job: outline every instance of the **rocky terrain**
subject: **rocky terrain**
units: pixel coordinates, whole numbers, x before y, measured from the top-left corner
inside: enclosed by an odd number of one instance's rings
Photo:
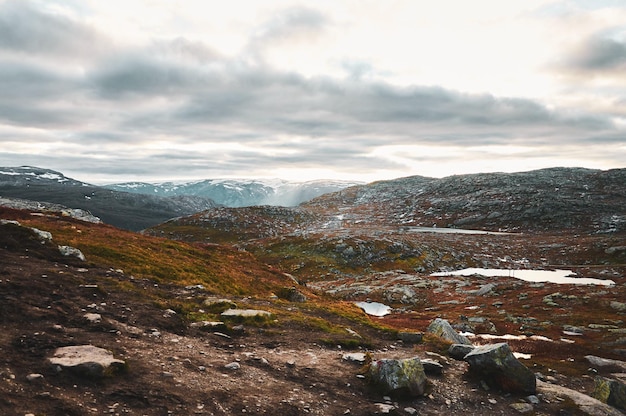
[[[218,208],[169,221],[138,234],[100,223],[84,221],[63,211],[32,207],[0,208],[0,352],[0,413],[24,415],[136,414],[140,415],[199,414],[370,415],[374,414],[469,415],[622,415],[626,368],[626,233],[621,219],[626,215],[621,172],[555,169],[521,174],[467,176],[447,179],[409,178],[345,189],[294,208],[266,207]],[[580,284],[522,280],[522,271],[568,269],[577,278],[597,279]],[[444,227],[474,215],[484,216],[465,229]],[[479,271],[457,276],[451,272],[469,267],[502,270],[494,275]],[[577,205],[575,195],[586,184],[592,197]],[[430,221],[454,206],[458,208],[433,228]],[[557,181],[565,192],[557,199],[548,197]]]

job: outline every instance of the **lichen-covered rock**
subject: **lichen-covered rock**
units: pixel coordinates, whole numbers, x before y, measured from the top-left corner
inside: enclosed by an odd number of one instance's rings
[[[412,396],[419,396],[423,395],[426,384],[426,376],[421,362],[419,358],[415,357],[414,358],[402,359],[398,360],[394,359],[383,359],[374,361],[370,364],[369,373],[372,383],[378,387],[383,394],[407,395]]]
[[[453,344],[449,347],[448,352],[449,356],[455,359],[460,361],[464,359],[466,355],[470,352],[475,348],[473,345],[459,344]]]
[[[81,375],[92,377],[100,377],[113,375],[123,370],[126,366],[125,362],[114,358],[113,354],[108,350],[90,345],[81,345],[77,346],[69,346],[56,349],[49,361],[54,366],[60,371],[65,369]]]
[[[626,410],[626,374],[613,374],[615,378],[597,377],[595,379],[595,387],[592,396],[597,399],[614,407],[624,410]]]
[[[508,392],[520,392],[534,394],[536,391],[536,379],[534,373],[518,360],[514,356],[507,343],[496,344],[480,346],[474,349],[465,356],[465,361],[469,363],[471,372],[483,378],[487,384]]]
[[[434,334],[444,339],[456,344],[460,344],[471,345],[471,342],[464,336],[460,334],[451,326],[447,320],[441,318],[437,318],[431,322],[427,329],[427,332]]]

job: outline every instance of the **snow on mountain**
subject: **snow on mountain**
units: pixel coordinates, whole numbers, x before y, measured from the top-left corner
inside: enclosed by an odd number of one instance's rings
[[[321,180],[302,182],[292,182],[279,179],[257,180],[235,179],[209,179],[183,183],[170,182],[158,183],[131,182],[108,185],[107,188],[115,190],[141,194],[165,196],[178,196],[183,195],[207,197],[220,204],[230,207],[239,207],[263,205],[282,206],[295,206],[326,193],[338,191],[351,186],[361,184],[356,182]]]

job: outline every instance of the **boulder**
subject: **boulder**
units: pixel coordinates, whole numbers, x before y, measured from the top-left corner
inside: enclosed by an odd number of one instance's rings
[[[415,357],[406,359],[383,359],[374,361],[370,364],[369,373],[372,383],[378,387],[383,394],[407,395],[412,396],[419,396],[423,395],[426,384],[426,376],[421,362],[419,358]]]
[[[83,253],[78,249],[70,246],[60,245],[58,247],[59,251],[63,256],[70,257],[75,257],[81,260],[82,261],[86,261],[86,259]]]
[[[537,388],[538,392],[550,400],[561,400],[566,397],[573,401],[583,415],[598,416],[623,416],[624,414],[620,411],[592,397],[571,389],[554,384],[549,383],[538,380],[537,383]]]
[[[441,375],[443,372],[443,365],[437,361],[429,358],[426,358],[421,360],[422,365],[424,368],[425,373],[429,374],[430,375]]]
[[[464,360],[469,363],[471,372],[483,378],[489,385],[507,392],[518,392],[534,394],[536,391],[536,379],[534,373],[518,360],[514,356],[507,343],[496,344],[480,346],[474,349],[465,356]]]
[[[398,338],[404,342],[404,343],[411,344],[417,344],[421,343],[423,338],[423,334],[420,332],[419,332],[402,331],[398,333]]]
[[[600,376],[595,378],[595,387],[592,396],[601,401],[619,409],[626,410],[626,374],[614,374],[613,378],[601,377]]]
[[[471,345],[471,343],[466,337],[461,335],[455,330],[452,327],[447,320],[441,318],[437,318],[431,322],[427,329],[427,332],[434,334],[446,340],[456,344],[460,344]]]
[[[108,350],[90,345],[80,345],[78,346],[69,346],[56,349],[49,361],[58,370],[68,370],[78,374],[97,378],[105,376],[113,375],[125,369],[126,365],[124,361],[114,358],[113,354]]]
[[[457,360],[462,361],[468,353],[472,351],[475,347],[473,345],[459,344],[453,344],[449,347],[448,352],[449,356]]]

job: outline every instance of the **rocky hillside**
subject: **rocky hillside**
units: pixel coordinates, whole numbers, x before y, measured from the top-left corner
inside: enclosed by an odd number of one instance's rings
[[[199,181],[180,183],[167,182],[163,183],[156,183],[132,182],[108,185],[107,188],[115,190],[148,195],[169,196],[196,196],[208,198],[219,204],[229,207],[243,207],[263,205],[282,206],[287,207],[294,206],[324,194],[341,190],[358,183],[345,181],[320,180],[303,182],[295,182],[277,179],[273,180],[208,179]]]
[[[171,218],[190,214],[217,206],[214,201],[206,198],[187,196],[166,197],[139,195],[116,191],[78,181],[51,170],[32,167],[0,167],[0,197],[19,199],[57,204],[73,209],[81,209],[89,212],[106,223],[130,230],[140,230],[167,220]]]
[[[105,224],[82,221],[60,213],[0,208],[0,351],[0,414],[30,415],[140,414],[145,415],[190,414],[371,415],[375,414],[420,415],[466,414],[471,415],[622,415],[617,372],[626,370],[624,346],[626,288],[623,265],[607,264],[595,270],[603,279],[613,278],[612,286],[592,285],[527,284],[512,277],[437,277],[426,273],[401,271],[402,261],[389,262],[387,272],[367,272],[368,265],[333,282],[333,276],[307,286],[297,284],[293,276],[242,249],[224,245],[186,243],[124,231]],[[446,263],[448,256],[471,251],[485,259],[508,246],[517,261],[525,246],[543,247],[544,261],[551,263],[581,261],[570,247],[528,236],[514,244],[501,235],[471,235],[454,238],[438,241],[442,257],[430,257],[430,261]],[[377,317],[364,313],[373,303],[358,307],[353,301],[369,298],[389,304],[387,316]],[[292,244],[292,256],[299,262],[319,261],[314,254],[283,235],[285,244]],[[358,245],[367,243],[365,234],[345,239],[339,252],[358,251]],[[593,249],[619,256],[623,241],[605,240],[613,245]],[[598,240],[579,240],[575,243],[593,248]],[[285,210],[272,213],[292,222]],[[386,232],[377,240],[390,245]],[[389,253],[401,253],[404,248],[395,246]],[[306,224],[310,217],[294,218]],[[253,240],[261,247],[266,239]]]
[[[342,216],[344,222],[377,225],[472,228],[496,231],[558,231],[594,233],[626,232],[626,169],[617,169],[605,171],[576,168],[553,168],[519,173],[494,173],[454,176],[437,179],[421,177],[409,177],[352,187],[343,191],[322,196],[302,206],[313,211]]]

